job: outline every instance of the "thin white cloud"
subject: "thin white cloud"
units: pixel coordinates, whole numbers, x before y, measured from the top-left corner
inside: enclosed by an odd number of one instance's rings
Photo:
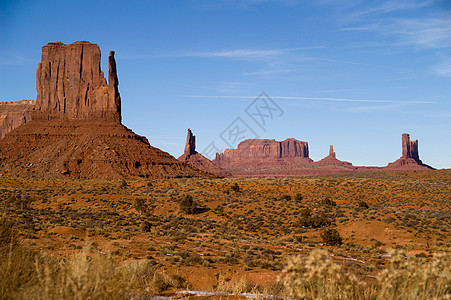
[[[436,75],[443,76],[451,76],[451,59],[446,59],[446,60],[434,66],[434,70]]]
[[[451,20],[450,13],[440,15],[432,16],[417,19],[409,18],[389,18],[381,19],[370,24],[359,25],[355,26],[344,27],[338,30],[341,31],[366,31],[373,32],[393,38],[395,40],[391,44],[387,44],[384,46],[412,46],[426,48],[451,48]]]
[[[430,5],[434,0],[420,1],[414,1],[410,0],[406,1],[394,0],[390,0],[381,3],[381,4],[373,6],[370,8],[362,9],[354,13],[354,15],[362,17],[370,15],[390,13],[392,12],[411,9],[416,9],[424,7]]]
[[[273,69],[271,70],[264,70],[252,72],[248,72],[243,74],[244,75],[268,75],[286,73],[288,73],[295,72],[291,69]]]
[[[387,103],[410,104],[434,104],[438,102],[421,100],[415,101],[417,100],[409,100],[405,101],[397,100],[392,100],[370,99],[358,99],[340,98],[318,97],[312,97],[290,96],[269,96],[273,99],[290,100],[298,100],[321,101],[344,102],[356,102],[379,103]],[[236,99],[255,99],[255,96],[237,96],[229,95],[231,96],[225,95],[180,95],[177,97],[186,98],[208,98],[215,99],[213,98]]]
[[[312,46],[308,47],[291,48],[275,49],[229,49],[213,51],[188,51],[182,52],[164,53],[149,55],[121,55],[120,59],[148,59],[178,57],[188,57],[211,58],[240,59],[263,59],[279,57],[293,53],[297,51],[301,51],[319,49],[324,48],[324,46]]]
[[[324,48],[323,46],[313,46],[311,47],[294,48],[274,49],[244,49],[224,50],[216,51],[194,52],[187,52],[177,53],[169,56],[192,57],[217,58],[247,59],[267,58],[285,55],[296,51],[309,50]]]
[[[367,113],[379,111],[383,111],[390,110],[394,108],[399,107],[399,104],[397,103],[395,104],[378,105],[366,106],[359,106],[348,108],[347,110],[354,113]]]
[[[316,57],[306,57],[306,59],[321,61],[331,62],[335,63],[346,64],[363,66],[374,67],[378,68],[391,69],[398,70],[407,71],[407,69],[401,68],[395,66],[391,66],[375,64],[364,63],[349,61],[332,59]]]

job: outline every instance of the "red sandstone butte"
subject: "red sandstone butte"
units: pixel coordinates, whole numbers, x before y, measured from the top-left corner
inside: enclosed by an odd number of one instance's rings
[[[31,121],[31,112],[35,105],[36,100],[22,100],[20,101],[4,102],[0,102],[0,139],[4,137],[7,133],[11,131],[17,127],[30,121]]]
[[[118,81],[114,52],[110,52],[108,60],[109,64],[108,85],[100,68],[100,50],[97,45],[86,42],[77,42],[67,45],[58,42],[48,44],[42,48],[42,59],[37,68],[37,98],[31,121],[17,127],[0,140],[0,176],[21,177],[105,179],[138,178],[159,178],[205,176],[211,175],[179,161],[167,153],[151,146],[145,137],[137,135],[121,124],[121,100],[118,89]]]
[[[342,166],[353,167],[352,163],[344,161],[338,160],[336,157],[336,153],[334,152],[333,145],[330,145],[329,154],[329,155],[317,162],[315,162],[316,165],[320,165],[325,166],[325,165],[334,166]]]
[[[100,66],[101,53],[98,45],[83,41],[68,45],[59,42],[46,44],[42,49],[42,56],[41,61],[38,65],[36,75],[37,103],[33,119],[98,119],[121,122],[121,101],[118,89],[118,83],[114,51],[109,52],[109,83],[108,85]]]
[[[317,162],[313,162],[308,156],[308,146],[307,142],[301,142],[295,139],[290,139],[280,142],[274,140],[258,139],[252,139],[241,142],[236,149],[227,149],[221,154],[216,154],[216,159],[211,162],[230,173],[232,177],[283,177],[313,175],[334,174],[360,172],[401,171],[426,170],[432,168],[422,163],[418,154],[418,141],[410,141],[408,134],[403,134],[403,155],[400,159],[386,167],[372,167],[354,166],[349,162],[337,160],[332,144],[330,147],[329,155]]]
[[[195,137],[190,129],[188,129],[186,143],[185,147],[184,154],[179,157],[178,160],[194,167],[203,171],[224,177],[230,176],[231,174],[222,169],[215,165],[207,158],[195,150]]]
[[[260,177],[266,174],[274,174],[292,176],[290,170],[294,166],[298,167],[301,166],[306,167],[313,163],[309,156],[308,143],[289,138],[283,141],[277,141],[273,139],[250,139],[242,141],[236,149],[227,149],[221,154],[217,153],[215,158],[212,162],[217,166],[229,172],[234,176],[239,177]]]
[[[418,140],[412,141],[410,139],[410,135],[405,132],[402,136],[402,155],[399,159],[385,167],[385,169],[390,170],[404,170],[408,171],[413,170],[422,170],[433,169],[433,168],[425,164],[421,161],[419,157],[418,144]]]

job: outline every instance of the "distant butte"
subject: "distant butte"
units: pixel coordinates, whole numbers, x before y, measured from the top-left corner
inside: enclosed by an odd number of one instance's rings
[[[399,159],[392,163],[388,164],[386,169],[395,170],[404,170],[408,171],[413,170],[422,170],[433,169],[433,168],[425,164],[421,161],[419,157],[418,144],[418,140],[412,141],[410,139],[410,135],[405,132],[402,136],[402,155]]]
[[[31,114],[32,120],[7,133],[0,141],[0,176],[51,178],[116,179],[129,178],[159,178],[205,176],[211,177],[211,175],[177,160],[169,154],[151,146],[145,137],[137,135],[121,124],[121,100],[118,89],[118,81],[114,52],[110,51],[109,59],[108,84],[100,67],[100,50],[97,45],[84,41],[66,45],[59,42],[45,45],[42,49],[42,58],[36,73],[37,99]]]
[[[372,167],[354,166],[349,162],[338,160],[336,154],[332,145],[330,146],[329,155],[317,162],[313,162],[309,157],[308,143],[291,138],[281,142],[273,140],[259,139],[253,139],[245,140],[238,145],[237,149],[226,149],[222,154],[216,153],[216,159],[211,162],[230,173],[232,177],[283,177],[312,175],[366,172],[391,171],[407,171],[432,169],[431,167],[423,164],[419,158],[418,149],[418,141],[410,141],[409,134],[403,134],[402,141],[403,154],[401,158],[385,167]]]
[[[190,129],[188,129],[186,143],[185,147],[184,154],[179,157],[178,160],[194,167],[203,171],[217,175],[222,177],[226,177],[232,175],[219,167],[213,164],[209,159],[205,157],[201,154],[196,151],[195,137]]]

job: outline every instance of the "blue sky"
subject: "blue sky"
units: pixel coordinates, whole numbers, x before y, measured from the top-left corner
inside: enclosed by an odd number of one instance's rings
[[[359,165],[384,166],[401,156],[401,133],[410,133],[412,139],[419,139],[420,159],[437,168],[451,168],[451,2],[447,0],[425,1],[416,0],[366,1],[332,0],[304,1],[289,0],[147,1],[96,0],[86,1],[2,1],[0,5],[0,102],[36,98],[35,73],[41,54],[41,47],[50,42],[61,41],[65,43],[87,40],[100,46],[102,53],[102,68],[106,73],[108,51],[115,50],[123,109],[123,123],[137,133],[146,136],[152,144],[177,157],[182,154],[188,126],[197,137],[197,150],[206,154],[208,145],[223,149],[246,137],[273,138],[279,140],[291,137],[309,142],[311,159],[318,160],[328,154],[329,145],[333,144],[338,158]],[[232,142],[227,130],[235,128],[242,133]],[[266,117],[251,115],[259,108]],[[254,101],[263,91],[265,96]]]

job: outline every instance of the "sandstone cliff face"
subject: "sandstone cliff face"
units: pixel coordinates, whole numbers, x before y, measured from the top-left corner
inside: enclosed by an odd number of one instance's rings
[[[297,139],[289,138],[283,141],[279,141],[264,139],[249,139],[242,142],[238,145],[237,149],[226,149],[223,154],[216,154],[215,162],[219,163],[222,161],[232,161],[238,159],[266,159],[268,160],[294,157],[305,158],[309,157],[308,143],[296,140]]]
[[[410,135],[406,133],[405,133],[403,134],[402,135],[402,158],[411,158],[418,162],[421,162],[419,158],[418,147],[418,140],[412,141],[410,141]]]
[[[230,172],[252,172],[264,169],[274,169],[305,165],[313,162],[309,157],[308,143],[289,138],[283,141],[279,141],[266,139],[251,139],[241,142],[236,149],[227,149],[221,154],[217,153],[215,158],[212,162],[216,165]]]
[[[225,177],[232,175],[219,167],[215,166],[209,159],[205,157],[200,153],[195,150],[195,137],[190,129],[188,129],[186,143],[185,147],[184,154],[179,157],[178,160],[187,164],[202,171],[220,176]]]
[[[22,101],[4,102],[0,102],[0,139],[4,137],[6,133],[10,132],[17,127],[30,121],[31,119],[31,112],[35,105],[36,100],[20,100]]]
[[[120,122],[121,118],[121,108],[114,52],[110,52],[109,61],[109,84],[107,84],[104,74],[100,69],[100,61],[101,55],[98,45],[83,41],[67,45],[59,42],[46,44],[42,49],[42,58],[37,68],[37,80],[36,84],[37,92],[37,102],[35,111],[32,115],[33,119],[81,119],[104,120]]]

